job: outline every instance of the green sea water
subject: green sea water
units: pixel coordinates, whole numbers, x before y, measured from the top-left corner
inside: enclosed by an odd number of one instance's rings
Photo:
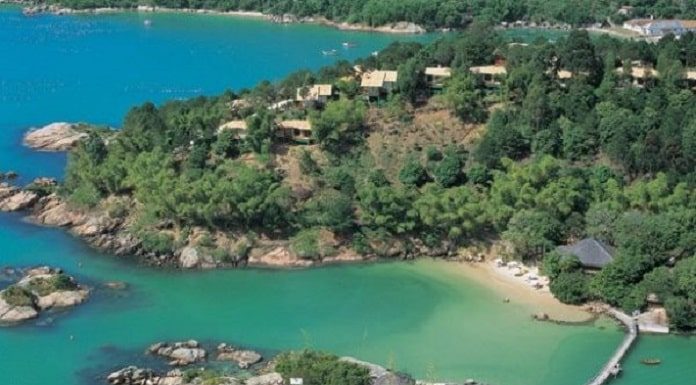
[[[293,271],[244,270],[205,272],[158,271],[92,251],[63,231],[26,224],[18,214],[1,214],[0,221],[0,266],[58,265],[96,289],[88,303],[68,312],[55,313],[15,328],[0,328],[0,385],[83,385],[104,383],[103,374],[127,364],[143,362],[142,349],[152,342],[193,338],[211,342],[226,341],[271,353],[286,349],[310,347],[358,357],[410,372],[418,378],[448,380],[474,378],[500,385],[556,385],[583,384],[599,369],[623,336],[611,321],[581,326],[565,326],[532,322],[529,309],[517,304],[503,304],[499,295],[455,273],[450,265],[428,261],[349,266]],[[339,58],[322,57],[318,51],[339,46],[342,41],[358,42],[357,49],[340,52],[343,58],[362,56],[395,40],[414,38],[343,32],[311,25],[281,26],[248,19],[190,15],[148,15],[153,25],[145,29],[142,14],[24,18],[15,6],[0,9],[0,170],[15,169],[27,179],[44,174],[60,176],[65,156],[32,152],[19,145],[22,133],[30,126],[58,120],[83,120],[118,125],[128,106],[148,100],[158,102],[253,85],[263,78],[277,79],[299,67],[317,68]],[[696,384],[696,340],[676,337],[643,337],[627,360],[625,374],[616,385]],[[101,284],[112,279],[129,283],[126,291],[105,290]],[[661,357],[665,363],[657,368],[639,365],[642,357]]]

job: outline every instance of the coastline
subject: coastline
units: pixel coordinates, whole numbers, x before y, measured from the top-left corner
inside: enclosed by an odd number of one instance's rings
[[[384,33],[391,34],[422,34],[428,31],[424,28],[414,23],[401,21],[389,23],[381,26],[371,26],[363,24],[355,24],[330,20],[324,17],[299,17],[292,15],[274,15],[256,11],[235,10],[225,11],[210,9],[180,8],[174,8],[154,6],[146,6],[140,5],[134,8],[109,7],[105,8],[76,9],[51,5],[34,5],[30,2],[19,1],[9,1],[8,3],[22,4],[27,5],[24,9],[25,15],[31,15],[43,13],[49,13],[57,15],[80,14],[91,14],[95,15],[132,12],[137,13],[171,13],[194,14],[237,17],[259,19],[279,24],[315,24],[347,31]],[[0,0],[1,3],[8,0]]]
[[[536,314],[541,313],[548,315],[548,321],[563,323],[584,323],[592,321],[597,316],[589,311],[583,306],[563,304],[552,295],[548,288],[536,289],[526,283],[521,279],[505,273],[495,266],[493,261],[487,260],[479,263],[463,262],[449,262],[455,265],[454,271],[461,276],[474,281],[496,292],[502,301],[509,299],[510,303],[521,304],[531,310],[530,317]]]

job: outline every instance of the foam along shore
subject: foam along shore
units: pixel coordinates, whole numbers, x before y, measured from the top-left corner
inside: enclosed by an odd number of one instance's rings
[[[514,263],[510,266],[501,264],[491,260],[487,260],[478,263],[466,262],[454,262],[458,267],[457,271],[468,279],[473,280],[493,290],[500,296],[500,300],[516,304],[520,304],[530,309],[530,315],[542,320],[546,319],[559,322],[576,323],[588,322],[596,316],[585,307],[563,304],[552,295],[548,288],[548,278],[539,275],[538,268],[528,267],[518,263]]]
[[[421,34],[428,31],[424,28],[414,23],[402,21],[389,23],[381,26],[371,26],[364,24],[357,24],[333,21],[323,17],[299,17],[290,14],[278,15],[266,14],[262,12],[237,10],[223,11],[208,9],[180,8],[174,8],[140,5],[135,8],[125,8],[107,7],[83,9],[76,9],[44,4],[25,7],[23,11],[25,15],[32,15],[42,13],[50,13],[58,15],[75,14],[104,14],[125,12],[158,13],[180,13],[203,14],[240,17],[263,19],[269,21],[282,24],[307,23],[328,26],[341,30],[398,34]]]

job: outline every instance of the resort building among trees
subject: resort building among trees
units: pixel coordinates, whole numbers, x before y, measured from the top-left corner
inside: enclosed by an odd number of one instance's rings
[[[438,66],[436,67],[426,67],[425,71],[426,81],[431,90],[441,90],[444,86],[444,82],[451,77],[451,67],[446,67]]]
[[[225,123],[219,126],[218,130],[218,134],[224,131],[228,130],[233,132],[236,139],[243,139],[246,137],[247,129],[247,122],[244,120],[234,120]]]
[[[306,120],[284,120],[276,122],[276,129],[275,136],[280,139],[308,144],[313,142],[312,131],[312,127],[310,121]]]
[[[609,246],[594,238],[586,238],[572,245],[563,246],[559,246],[557,250],[562,254],[569,255],[577,257],[583,267],[583,268],[592,270],[597,269],[601,269],[612,261],[614,250]]]
[[[496,65],[476,66],[470,67],[470,72],[474,74],[482,76],[484,83],[488,86],[498,87],[502,83],[499,81],[507,75],[507,71],[505,66],[500,64],[494,64]]]
[[[696,68],[686,69],[685,79],[686,77],[687,87],[692,88],[696,89]]]
[[[333,95],[333,86],[330,84],[315,84],[317,85],[307,86],[297,88],[296,97],[296,101],[301,102],[306,107],[321,105],[326,104]]]
[[[397,71],[383,70],[377,70],[368,72],[362,74],[361,79],[361,87],[366,91],[368,98],[378,98],[383,95],[391,93],[396,88],[396,84],[398,77]]]
[[[627,75],[630,79],[632,84],[637,87],[643,87],[648,80],[657,78],[659,75],[658,71],[649,66],[642,64],[634,63],[638,65],[631,65],[631,73]],[[625,71],[623,67],[620,67],[615,70],[618,75],[624,75]]]

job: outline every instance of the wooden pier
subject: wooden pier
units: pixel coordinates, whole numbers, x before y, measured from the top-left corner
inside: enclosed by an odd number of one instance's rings
[[[600,372],[592,379],[586,385],[603,385],[611,378],[619,374],[621,370],[621,366],[620,365],[623,358],[629,350],[637,338],[638,332],[637,324],[633,318],[624,313],[612,308],[610,308],[607,313],[622,323],[627,329],[627,333],[622,342],[614,353],[607,362]]]

